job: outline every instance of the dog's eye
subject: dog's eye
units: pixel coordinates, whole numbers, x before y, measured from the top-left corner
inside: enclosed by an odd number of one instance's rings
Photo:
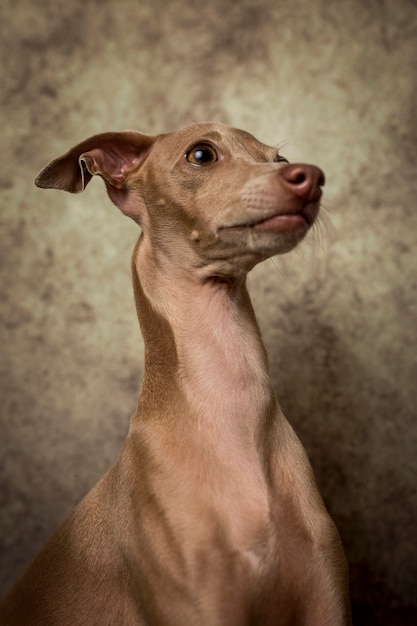
[[[208,144],[203,143],[195,145],[186,155],[186,158],[189,163],[195,166],[199,166],[199,167],[211,165],[217,161],[217,154],[213,147]]]
[[[288,164],[289,162],[286,158],[282,156],[278,153],[277,152],[273,160],[275,162],[281,163],[286,163]]]

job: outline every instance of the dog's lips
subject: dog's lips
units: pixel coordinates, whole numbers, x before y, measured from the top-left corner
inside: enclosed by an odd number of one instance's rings
[[[254,231],[283,232],[287,232],[297,230],[301,228],[305,228],[310,225],[305,214],[301,212],[297,213],[279,214],[266,219],[254,224],[252,227]]]
[[[248,222],[224,227],[220,230],[227,231],[241,231],[247,229],[251,229],[256,232],[275,232],[279,233],[284,232],[290,232],[304,228],[304,229],[309,228],[314,220],[312,218],[307,211],[302,210],[295,212],[291,211],[274,214],[254,222]]]

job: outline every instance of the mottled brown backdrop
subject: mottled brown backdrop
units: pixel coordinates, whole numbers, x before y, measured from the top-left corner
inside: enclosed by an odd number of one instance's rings
[[[415,398],[417,385],[416,140],[416,83],[417,9],[414,0],[322,0],[203,2],[148,0],[3,0],[0,10],[1,84],[1,365],[1,514],[0,523],[1,585],[4,590],[22,570],[53,529],[116,458],[134,408],[142,369],[142,347],[130,284],[130,254],[138,233],[135,226],[112,206],[100,181],[94,181],[82,196],[37,190],[32,178],[45,163],[89,135],[106,130],[136,128],[150,133],[170,130],[191,121],[213,119],[244,128],[268,144],[284,143],[287,157],[319,164],[327,174],[322,225],[296,253],[264,263],[251,274],[250,286],[270,356],[273,381],[282,404],[310,454],[325,500],[339,527],[349,559],[355,623],[369,626],[417,624],[417,499],[416,492],[417,436]]]

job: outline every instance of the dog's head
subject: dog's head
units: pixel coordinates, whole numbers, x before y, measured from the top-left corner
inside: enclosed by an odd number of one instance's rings
[[[261,143],[248,133],[216,123],[201,123],[188,126],[177,132],[154,136],[132,131],[113,132],[92,136],[46,166],[35,179],[38,187],[62,189],[74,193],[82,192],[94,174],[103,177],[111,201],[140,225],[144,236],[178,263],[194,267],[203,275],[229,276],[246,272],[258,262],[273,255],[288,252],[301,241],[317,217],[324,175],[315,165],[290,164],[275,149]]]

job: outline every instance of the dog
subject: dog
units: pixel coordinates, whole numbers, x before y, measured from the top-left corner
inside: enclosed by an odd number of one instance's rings
[[[267,356],[246,286],[246,275],[256,264],[272,256],[292,251],[317,219],[324,180],[323,172],[313,165],[291,164],[274,148],[264,145],[247,132],[216,123],[195,123],[175,132],[153,136],[134,131],[110,132],[90,137],[47,165],[36,178],[36,186],[81,193],[95,174],[103,179],[112,202],[142,229],[132,262],[135,300],[145,346],[143,379],[139,399],[125,443],[116,462],[54,534],[1,604],[0,623],[5,626],[344,626],[351,624],[347,566],[339,536],[319,493],[307,455],[276,400],[268,372]]]

